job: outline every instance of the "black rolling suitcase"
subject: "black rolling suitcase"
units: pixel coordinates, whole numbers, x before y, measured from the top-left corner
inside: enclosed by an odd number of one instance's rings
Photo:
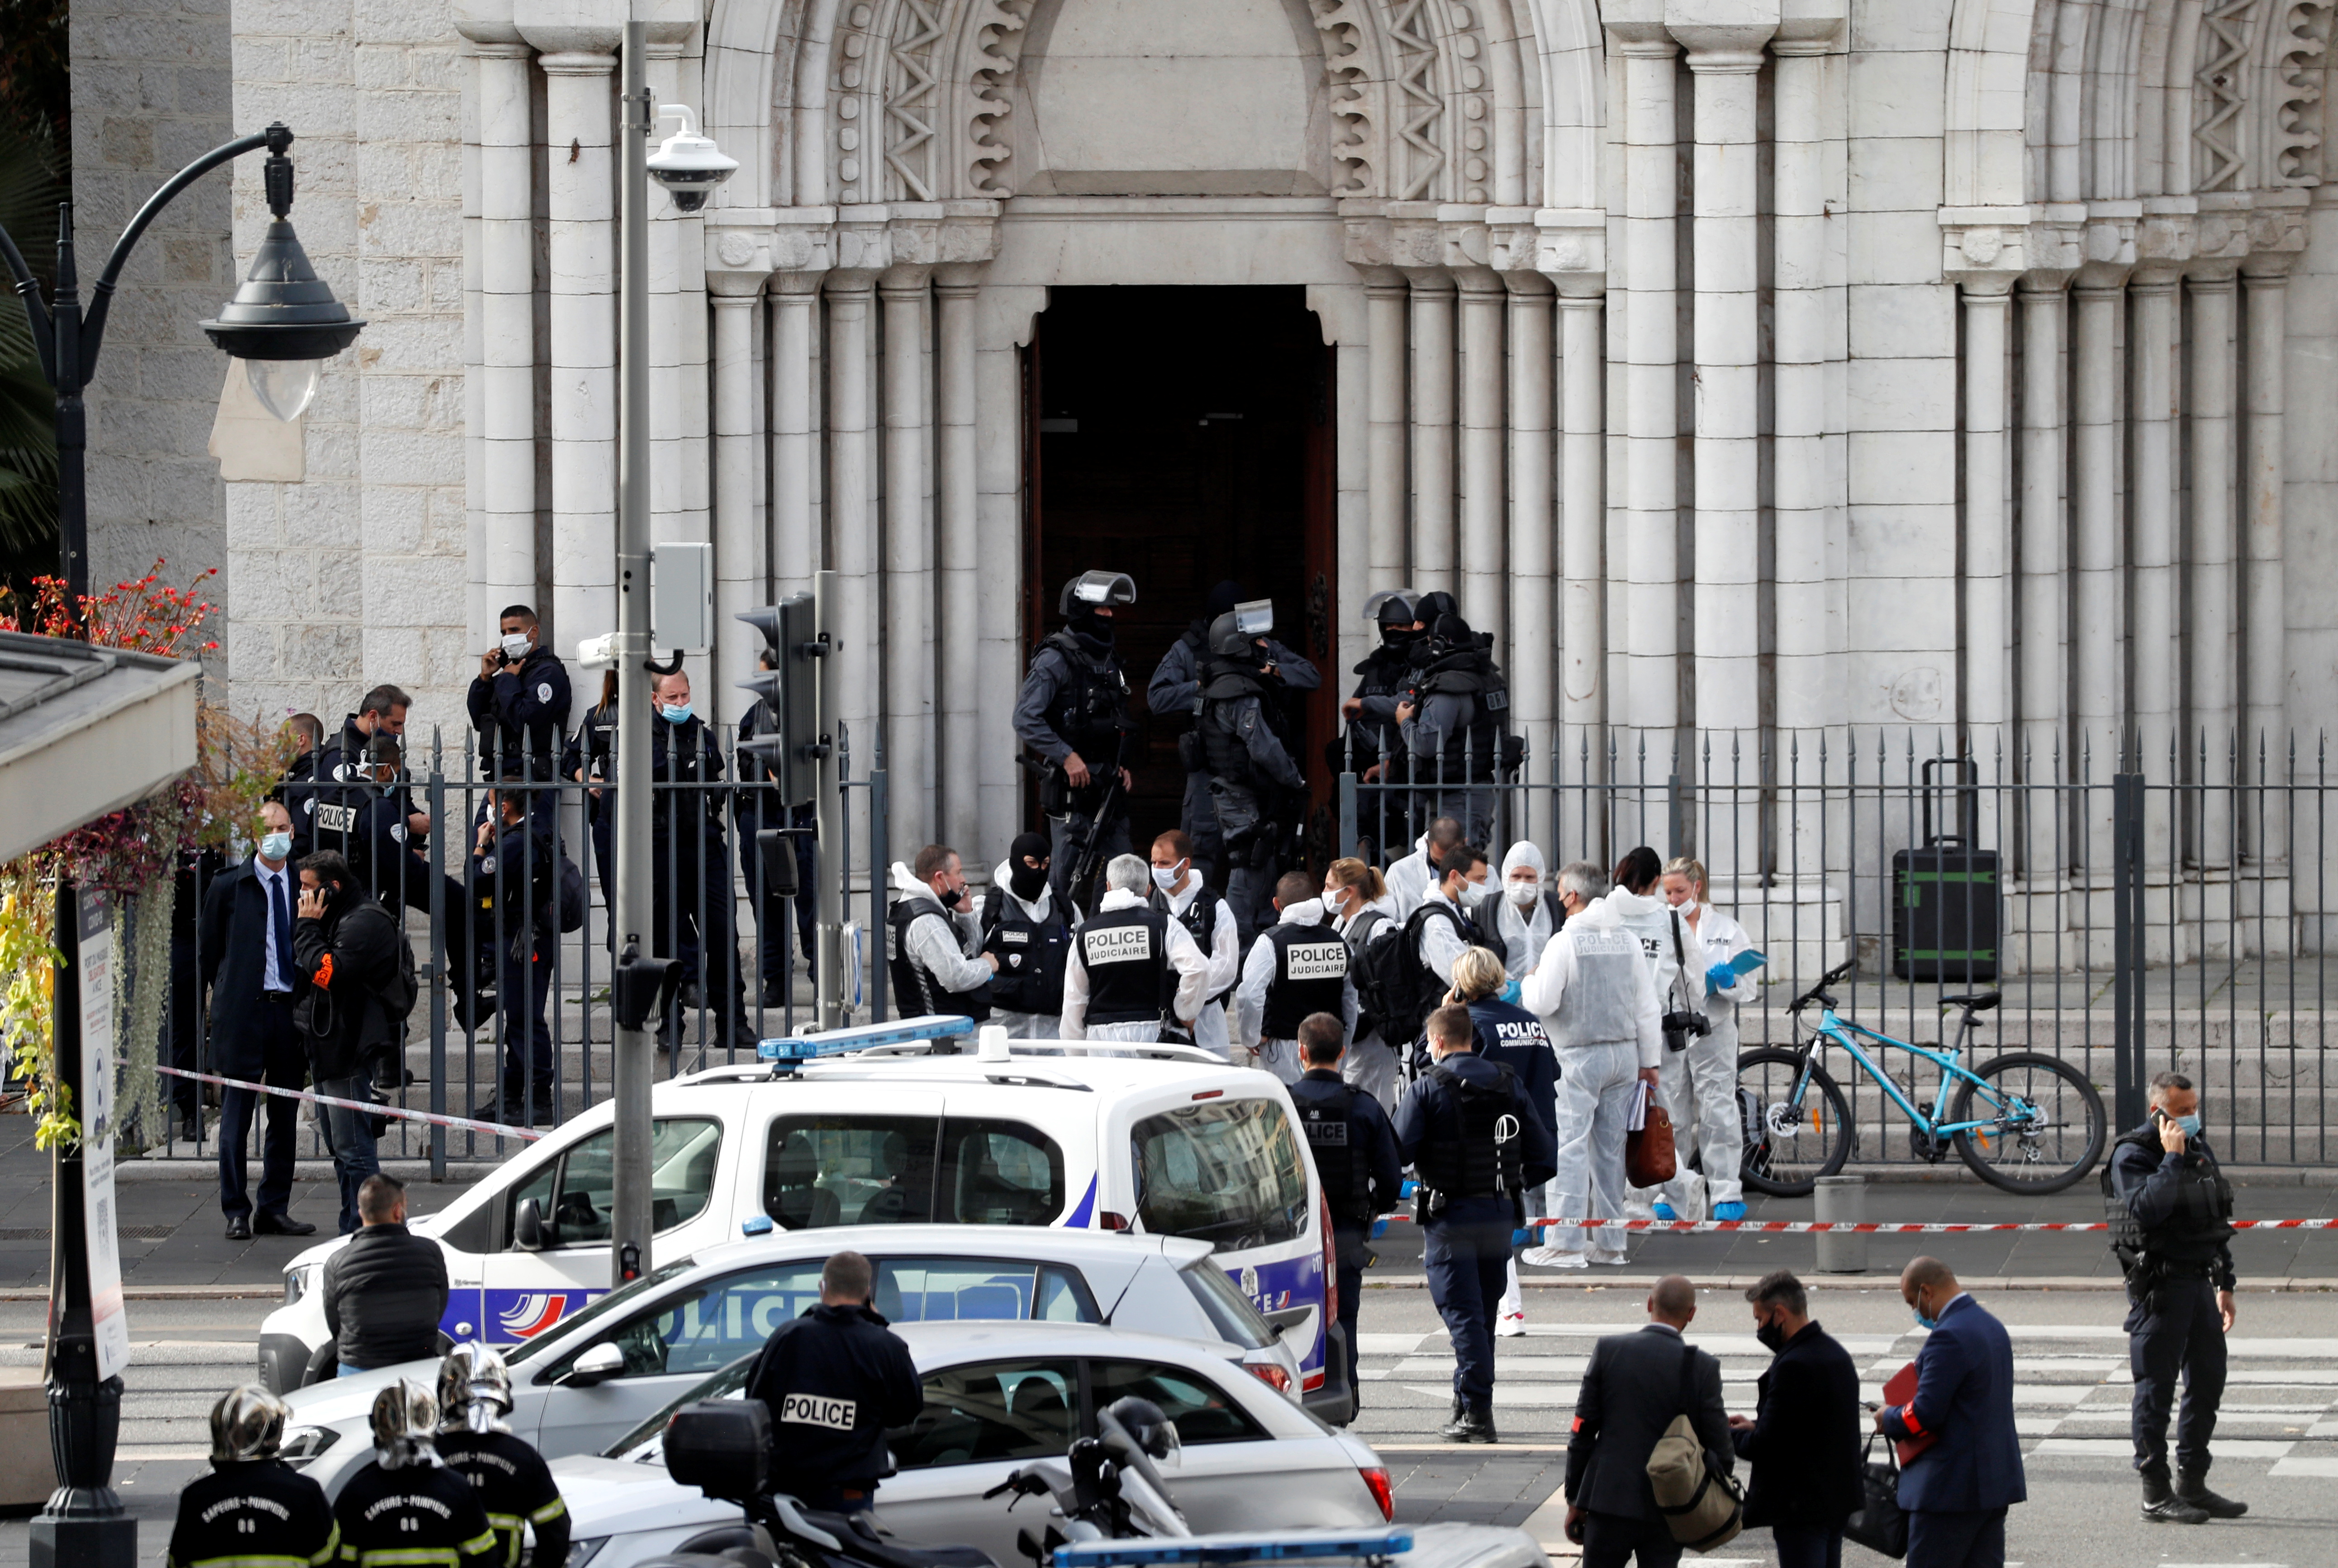
[[[1931,759],[1921,764],[1923,847],[1900,849],[1893,857],[1892,971],[1901,980],[1963,986],[1994,984],[1999,975],[2002,913],[1999,853],[1974,848],[1978,826],[1978,766],[1970,759]],[[1932,817],[1937,771],[1953,771],[1957,832],[1935,834]]]

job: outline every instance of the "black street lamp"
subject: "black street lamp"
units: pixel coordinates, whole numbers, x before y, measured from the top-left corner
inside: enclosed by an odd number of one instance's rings
[[[203,174],[247,152],[266,148],[265,192],[273,217],[246,280],[203,329],[216,346],[244,363],[254,392],[276,417],[289,421],[304,410],[318,387],[322,362],[349,346],[362,327],[315,274],[288,218],[293,201],[292,132],[279,122],[207,152],[172,177],[142,207],[121,235],[97,280],[85,316],[79,297],[71,202],[61,203],[54,298],[42,301],[37,281],[11,237],[0,228],[0,245],[30,321],[44,377],[54,389],[59,473],[61,552],[69,612],[75,614],[89,590],[85,467],[86,426],[83,392],[93,372],[120,273],[140,238],[161,211]]]
[[[244,362],[254,392],[276,417],[289,421],[303,411],[316,391],[323,361],[349,345],[362,327],[316,275],[288,220],[293,199],[292,132],[280,122],[212,149],[175,174],[145,202],[116,241],[84,313],[78,291],[71,202],[60,204],[55,285],[48,301],[12,238],[0,228],[0,247],[23,299],[45,378],[54,390],[62,561],[68,612],[77,617],[89,591],[84,391],[93,371],[120,274],[138,240],[162,209],[202,175],[246,152],[266,148],[265,192],[273,218],[245,282],[203,329],[218,348]],[[85,1177],[78,1144],[54,1157],[53,1287],[48,1360],[51,1444],[60,1485],[29,1531],[31,1568],[135,1568],[136,1528],[110,1484],[123,1386],[119,1376],[100,1378],[83,1191]],[[58,1076],[78,1109],[82,1105],[79,980],[54,986]],[[69,966],[76,965],[81,901],[69,880],[57,889],[56,942]]]

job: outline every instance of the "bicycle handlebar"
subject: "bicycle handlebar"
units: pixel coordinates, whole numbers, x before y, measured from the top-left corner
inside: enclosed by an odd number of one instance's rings
[[[1827,991],[1833,984],[1848,975],[1856,968],[1855,957],[1824,973],[1812,987],[1790,1004],[1790,1013],[1798,1014],[1814,1000],[1832,1009],[1837,1004]]]

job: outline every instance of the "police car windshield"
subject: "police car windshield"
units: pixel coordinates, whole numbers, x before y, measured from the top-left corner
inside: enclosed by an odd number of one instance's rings
[[[643,1463],[662,1462],[662,1440],[665,1424],[677,1410],[698,1401],[739,1396],[759,1350],[742,1357],[698,1384],[693,1385],[604,1450],[601,1456],[613,1459],[636,1458]]]
[[[1137,1122],[1130,1136],[1138,1184],[1137,1214],[1145,1230],[1206,1240],[1222,1252],[1291,1241],[1305,1232],[1310,1190],[1296,1136],[1278,1104],[1263,1098],[1222,1099],[1180,1108]]]
[[[684,1259],[661,1267],[644,1277],[601,1297],[507,1354],[506,1361],[516,1364],[535,1359],[570,1338],[578,1329],[586,1329],[611,1313],[620,1310],[672,1280],[700,1267],[694,1259]]]

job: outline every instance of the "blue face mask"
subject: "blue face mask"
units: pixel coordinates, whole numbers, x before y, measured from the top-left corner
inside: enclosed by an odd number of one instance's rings
[[[1911,1309],[1913,1319],[1918,1326],[1927,1330],[1930,1330],[1938,1328],[1938,1319],[1926,1314],[1920,1305],[1911,1305]]]
[[[661,707],[660,710],[663,717],[671,722],[678,725],[685,722],[693,716],[693,709],[690,704],[684,703],[680,705]]]
[[[290,857],[292,847],[292,835],[289,832],[270,832],[262,836],[259,853],[269,861],[281,863]]]
[[[2203,1130],[2203,1118],[2196,1112],[2183,1115],[2174,1118],[2176,1124],[2187,1137],[2197,1137]]]

